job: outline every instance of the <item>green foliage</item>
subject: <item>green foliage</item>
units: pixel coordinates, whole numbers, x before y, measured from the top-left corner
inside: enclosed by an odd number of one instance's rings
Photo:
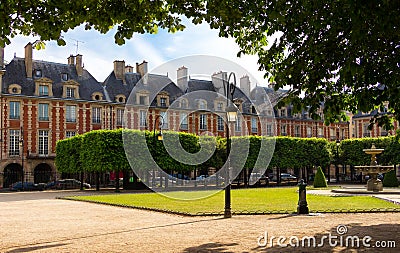
[[[320,166],[317,168],[317,172],[315,176],[313,184],[314,188],[326,188],[327,186],[327,184],[326,179],[321,167]]]
[[[321,138],[306,138],[284,137],[277,137],[276,140],[275,150],[269,167],[288,168],[300,168],[316,166],[327,166],[330,162],[328,146],[328,140]]]
[[[153,132],[146,131],[118,129],[119,130],[98,130],[57,142],[57,150],[56,167],[63,172],[72,172],[87,171],[91,172],[122,171],[132,168],[136,171],[152,170],[158,166],[165,170],[172,170],[186,172],[193,171],[196,167],[214,167],[218,169],[224,165],[226,160],[226,138],[203,136],[199,137],[193,134],[168,131],[163,131],[163,141],[157,140]],[[290,168],[298,168],[314,166],[326,166],[329,162],[328,142],[324,139],[311,138],[307,139],[287,137],[273,137],[246,136],[232,138],[231,157],[231,163],[235,169],[247,168],[252,169],[266,169],[270,160],[269,167]]]
[[[395,170],[391,170],[384,175],[383,184],[384,187],[397,187],[399,186],[399,182],[397,178]]]
[[[61,33],[84,24],[86,30],[94,29],[104,34],[116,26],[115,43],[121,45],[125,43],[125,39],[131,39],[134,33],[156,33],[158,27],[168,29],[169,32],[179,31],[184,29],[181,19],[176,13],[180,14],[183,11],[191,11],[201,4],[196,1],[191,2],[169,1],[57,1],[56,4],[51,1],[34,0],[30,1],[19,1],[18,4],[14,1],[2,1],[0,7],[0,47],[10,43],[10,38],[20,34],[28,36],[31,35],[38,35],[42,41],[56,40],[59,45],[66,45]]]
[[[398,65],[400,34],[397,30],[400,22],[400,3],[396,1],[356,1],[352,0],[334,1],[283,1],[279,0],[263,1],[247,1],[235,0],[222,3],[215,1],[207,1],[207,11],[204,18],[212,28],[219,28],[221,37],[233,36],[240,47],[239,54],[258,54],[260,69],[267,71],[265,76],[275,83],[275,89],[290,86],[289,91],[282,103],[291,102],[295,113],[307,107],[312,118],[320,118],[317,111],[322,100],[324,104],[324,119],[326,123],[346,118],[344,111],[368,113],[376,109],[383,109],[385,103],[389,100],[389,109],[399,121],[400,93],[398,87],[400,72]],[[389,127],[392,120],[388,114],[380,114],[379,123]],[[268,36],[275,36],[276,39],[268,41]],[[385,85],[377,88],[378,83]]]
[[[369,138],[348,139],[341,141],[340,145],[339,150],[340,161],[347,164],[356,165],[369,165],[371,161],[371,156],[362,151],[363,149],[367,149],[371,148],[373,142],[377,148],[381,148],[385,149],[382,154],[377,156],[379,164],[383,165],[387,165],[398,164],[400,160],[400,144],[394,135],[389,137]],[[335,153],[334,149],[331,153]],[[335,148],[333,144],[332,143],[332,147]]]
[[[156,193],[134,194],[103,195],[81,196],[68,197],[68,199],[91,201],[99,203],[136,207],[149,208],[157,210],[161,210],[195,214],[202,213],[219,213],[223,212],[224,194],[222,191],[207,198],[199,199],[192,201],[184,201],[177,199],[172,199]],[[280,213],[281,211],[291,213],[296,212],[296,204],[298,200],[298,187],[282,188],[274,188],[259,188],[232,190],[232,211],[235,213],[247,213],[251,214],[263,212]],[[345,211],[352,212],[361,211],[365,212],[372,211],[379,209],[390,209],[396,211],[400,211],[400,206],[386,201],[369,196],[351,196],[339,197],[315,195],[307,195],[308,204],[312,212],[338,212]],[[205,193],[189,192],[194,197]]]
[[[56,151],[57,155],[55,159],[55,164],[59,172],[74,173],[83,171],[83,167],[81,166],[80,157],[81,147],[83,136],[81,135],[76,135],[76,136],[62,140],[59,140],[56,145]]]
[[[80,158],[82,165],[86,171],[92,172],[121,171],[129,169],[129,165],[124,151],[122,139],[122,129],[115,130],[97,130],[89,132],[83,135],[82,148],[81,146]]]

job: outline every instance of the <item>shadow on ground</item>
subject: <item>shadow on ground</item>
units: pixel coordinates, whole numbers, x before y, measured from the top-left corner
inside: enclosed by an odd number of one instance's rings
[[[347,230],[347,232],[342,235],[338,234],[338,227],[334,227],[325,233],[309,234],[297,236],[293,235],[291,236],[298,237],[299,243],[299,247],[295,247],[288,244],[297,244],[296,237],[291,240],[289,236],[283,243],[289,245],[286,247],[282,247],[277,244],[278,242],[279,235],[267,235],[267,243],[263,237],[260,241],[262,246],[250,250],[253,252],[332,252],[338,253],[353,252],[351,253],[360,252],[400,252],[400,224],[383,224],[367,226],[362,226],[357,223],[353,223],[340,228]],[[368,237],[372,237],[370,241],[367,240],[363,246],[363,239]],[[307,239],[310,238],[315,238],[315,248],[314,246],[313,239]],[[329,234],[331,234],[331,244],[329,240]],[[271,247],[271,238],[274,236],[272,245]],[[302,240],[305,236],[309,238]],[[304,246],[302,246],[302,241],[304,241]],[[381,247],[385,245],[387,246],[385,248]]]
[[[187,248],[182,252],[187,253],[191,253],[193,252],[202,253],[217,252],[215,253],[221,252],[228,253],[232,253],[236,252],[232,249],[231,251],[229,248],[230,247],[234,247],[238,245],[237,243],[229,243],[225,244],[221,243],[207,243],[201,245]]]
[[[27,246],[17,248],[9,251],[5,251],[8,253],[17,253],[30,252],[38,250],[42,250],[51,248],[63,246],[68,245],[65,243],[57,243],[57,244],[39,245],[32,246],[26,247]]]

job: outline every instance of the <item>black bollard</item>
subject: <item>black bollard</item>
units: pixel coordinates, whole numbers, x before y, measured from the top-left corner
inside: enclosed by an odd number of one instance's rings
[[[306,188],[307,184],[305,183],[303,179],[301,179],[298,185],[299,187],[299,198],[297,210],[297,214],[309,214],[308,203],[307,205],[306,194]]]

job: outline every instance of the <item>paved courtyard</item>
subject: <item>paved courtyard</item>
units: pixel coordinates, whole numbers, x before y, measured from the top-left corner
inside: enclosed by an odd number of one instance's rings
[[[26,192],[22,193],[0,193],[0,252],[400,252],[400,213],[340,214],[327,214],[303,216],[289,215],[235,216],[231,219],[221,219],[221,217],[185,217],[154,212],[72,201],[55,199],[56,196],[76,194],[74,192]],[[277,245],[279,236],[287,238],[282,244],[295,243],[297,237],[301,246],[303,236],[316,238],[316,247],[295,247],[290,246],[283,248]],[[340,236],[344,245],[349,236],[362,239],[367,235],[373,239],[365,247],[360,240],[360,247],[340,247]],[[391,248],[377,248],[376,240],[387,245],[391,244]],[[343,235],[339,235],[337,229],[339,225],[346,225],[339,228]],[[330,243],[327,238],[330,234],[333,238]],[[268,237],[267,246],[264,239]],[[397,247],[393,248],[393,241]],[[269,245],[272,239],[273,246]]]

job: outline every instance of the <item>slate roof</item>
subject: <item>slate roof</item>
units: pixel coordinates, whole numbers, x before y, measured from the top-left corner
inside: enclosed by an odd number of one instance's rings
[[[82,76],[78,76],[77,74],[75,65],[64,64],[42,61],[37,61],[33,60],[33,71],[41,69],[43,77],[51,79],[53,82],[52,89],[53,87],[53,97],[61,98],[63,90],[63,81],[60,76],[64,73],[68,74],[69,80],[74,80],[80,84],[79,91],[80,99],[91,101],[93,92],[98,92],[102,93],[104,98],[103,86],[84,68]],[[17,84],[21,86],[21,94],[28,96],[35,96],[35,80],[42,78],[40,77],[34,77],[31,79],[26,77],[25,62],[24,58],[19,58],[15,57],[6,67],[6,71],[3,77],[3,94],[8,94],[8,86],[12,84]]]
[[[183,93],[172,81],[168,76],[152,74],[147,74],[147,83],[145,86],[139,73],[125,73],[125,83],[121,80],[116,78],[113,70],[103,83],[110,99],[110,102],[115,102],[118,95],[124,95],[128,99],[133,89],[136,87],[140,90],[147,90],[151,94],[157,94],[162,91],[168,92],[169,96],[170,104],[179,97],[183,95]],[[134,103],[136,98],[132,97],[129,103]],[[156,102],[152,100],[151,106],[156,106]]]

